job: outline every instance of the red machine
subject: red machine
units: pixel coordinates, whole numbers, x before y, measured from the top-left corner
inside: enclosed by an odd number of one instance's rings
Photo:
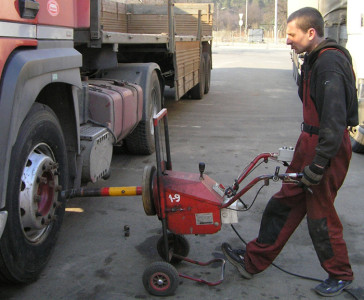
[[[216,259],[203,263],[187,258],[189,251],[188,241],[182,236],[189,234],[212,234],[219,231],[223,223],[237,223],[237,209],[230,210],[231,206],[260,181],[268,186],[269,180],[277,181],[281,180],[286,183],[298,183],[303,174],[293,173],[279,174],[279,166],[274,174],[264,175],[255,178],[240,190],[240,184],[260,162],[266,162],[271,159],[285,163],[291,160],[294,150],[286,147],[281,148],[278,153],[263,153],[257,156],[244,170],[231,187],[226,188],[203,173],[205,168],[204,162],[199,164],[199,173],[190,173],[173,171],[170,152],[167,116],[167,110],[163,109],[153,118],[155,134],[156,159],[157,167],[146,166],[143,174],[142,187],[125,187],[96,189],[92,190],[88,189],[71,190],[63,193],[63,197],[108,196],[129,196],[142,195],[143,206],[146,214],[150,216],[157,215],[162,222],[163,236],[158,240],[157,247],[158,253],[165,261],[152,263],[145,271],[143,275],[143,284],[149,293],[159,296],[167,296],[173,294],[178,286],[178,278],[182,277],[212,286],[220,284],[224,279],[225,259]],[[221,263],[221,275],[219,281],[211,282],[179,273],[170,263],[176,264],[183,261],[204,266],[217,262]]]
[[[189,173],[173,171],[170,152],[167,118],[167,110],[163,109],[154,119],[156,154],[157,168],[149,166],[144,168],[142,193],[143,205],[147,215],[157,215],[162,222],[163,234],[157,245],[158,253],[167,261],[154,263],[146,269],[143,275],[143,283],[147,291],[153,295],[164,296],[173,294],[178,286],[178,277],[183,277],[212,286],[219,284],[223,281],[225,261],[221,259],[215,259],[206,263],[199,262],[188,259],[189,246],[187,240],[182,236],[188,234],[212,234],[219,231],[223,223],[232,223],[234,218],[234,211],[228,208],[260,181],[268,184],[269,180],[281,180],[286,183],[297,183],[302,174],[293,173],[287,174],[279,174],[279,167],[276,168],[275,175],[263,175],[256,178],[239,191],[239,185],[260,161],[266,162],[270,159],[286,162],[291,160],[293,153],[293,148],[282,147],[278,153],[264,153],[257,156],[244,170],[231,187],[226,188],[203,173],[205,168],[204,162],[199,164],[199,173]],[[203,266],[221,261],[221,279],[215,282],[210,282],[178,273],[174,267],[167,262],[178,263],[182,260]],[[165,153],[161,150],[165,148]]]

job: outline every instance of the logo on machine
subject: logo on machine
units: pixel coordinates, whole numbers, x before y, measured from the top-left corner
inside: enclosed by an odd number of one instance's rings
[[[59,5],[57,1],[53,0],[49,0],[47,4],[47,9],[50,15],[55,17],[56,16],[59,14]]]

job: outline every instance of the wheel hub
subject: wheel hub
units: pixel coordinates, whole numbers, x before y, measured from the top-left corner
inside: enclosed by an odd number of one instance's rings
[[[19,205],[20,209],[20,218],[24,234],[29,241],[37,243],[44,234],[51,223],[55,218],[55,213],[57,206],[57,198],[60,187],[58,184],[58,165],[51,156],[51,151],[46,145],[38,145],[30,154],[26,162],[21,180],[20,195],[20,201]],[[39,149],[46,150],[50,153],[45,154],[45,152]]]
[[[151,282],[152,286],[154,286],[155,289],[161,291],[167,290],[170,286],[170,280],[167,275],[161,272],[158,272],[154,274],[155,275],[151,278]]]

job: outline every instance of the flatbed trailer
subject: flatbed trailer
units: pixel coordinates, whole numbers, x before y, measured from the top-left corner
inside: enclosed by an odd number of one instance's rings
[[[91,2],[90,28],[75,30],[75,46],[80,49],[83,47],[97,49],[109,46],[118,54],[118,63],[132,63],[155,62],[161,67],[161,74],[166,85],[175,89],[175,99],[178,100],[190,91],[192,98],[200,99],[209,91],[210,81],[210,74],[212,66],[211,48],[212,44],[212,25],[213,3],[173,3],[169,0],[167,5],[137,4],[126,4],[119,1],[104,0]]]

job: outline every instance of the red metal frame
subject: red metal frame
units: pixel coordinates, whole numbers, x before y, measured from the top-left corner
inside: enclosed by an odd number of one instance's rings
[[[153,121],[155,137],[155,143],[157,167],[157,186],[158,192],[154,200],[157,213],[161,220],[166,258],[165,258],[167,262],[169,259],[169,250],[167,229],[171,229],[167,223],[167,213],[174,213],[173,218],[177,218],[178,212],[173,212],[168,208],[166,196],[166,191],[173,188],[173,184],[180,184],[189,183],[196,186],[196,185],[200,184],[197,189],[202,187],[199,181],[196,180],[196,174],[177,172],[172,172],[172,167],[169,142],[167,111],[166,109],[162,109],[158,114],[154,116]],[[206,284],[210,286],[215,286],[221,283],[224,279],[225,263],[225,259],[214,259],[204,263],[174,254],[172,255],[184,261],[202,266],[206,266],[217,262],[221,263],[221,269],[220,280],[213,282],[207,281],[203,279],[197,278],[184,274],[179,273],[180,277],[189,279],[197,282]],[[159,125],[162,120],[164,123],[164,135],[166,154],[166,160],[163,160],[161,150],[162,148],[160,144],[160,127]],[[209,202],[201,196],[200,199],[204,206],[216,204],[216,211],[220,212],[222,200],[211,199]],[[211,184],[212,180],[206,176],[205,180]],[[197,206],[197,201],[193,203]],[[179,227],[178,220],[177,221],[177,227]],[[190,223],[187,220],[186,223]]]
[[[263,153],[257,156],[245,169],[234,182],[233,186],[224,190],[224,196],[219,195],[213,190],[212,186],[217,183],[207,176],[193,173],[185,173],[172,171],[172,166],[169,143],[167,115],[167,110],[164,109],[153,118],[155,137],[157,169],[157,192],[154,199],[158,217],[161,219],[166,257],[167,262],[169,259],[169,250],[167,233],[167,229],[176,234],[196,234],[195,229],[196,221],[192,217],[200,212],[204,213],[209,212],[213,220],[210,225],[199,226],[207,230],[202,232],[199,227],[197,234],[209,234],[217,232],[221,229],[221,221],[220,217],[221,209],[228,207],[241,197],[260,181],[279,180],[292,183],[293,182],[297,183],[302,174],[295,173],[285,174],[279,174],[279,167],[277,167],[275,174],[263,175],[257,177],[252,180],[239,191],[239,185],[252,171],[260,161],[266,162],[270,159],[277,160],[277,154],[273,153]],[[213,286],[221,283],[223,279],[225,262],[223,259],[214,260],[206,263],[203,263],[173,254],[177,257],[185,261],[203,266],[208,265],[213,262],[220,261],[222,265],[221,280],[214,282],[210,282],[182,274],[178,276]],[[166,160],[163,160],[161,151],[160,138],[161,130],[159,124],[164,121],[164,131],[166,155]],[[170,196],[175,190],[184,202],[180,206],[168,202],[166,194]]]

